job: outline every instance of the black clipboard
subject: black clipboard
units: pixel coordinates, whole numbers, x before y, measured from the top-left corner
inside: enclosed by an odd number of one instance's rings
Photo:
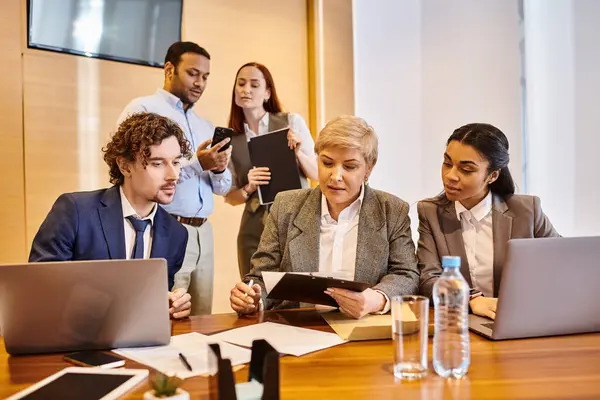
[[[267,298],[273,299],[295,301],[314,304],[325,305],[337,307],[337,302],[330,296],[323,292],[328,288],[341,288],[361,292],[372,286],[372,285],[365,283],[328,277],[290,273],[286,273],[274,287],[268,295]]]
[[[268,167],[271,173],[271,179],[269,184],[258,186],[258,192],[259,200],[262,205],[273,203],[275,197],[279,192],[301,188],[298,165],[296,159],[295,151],[289,148],[287,136],[289,128],[286,128],[251,138],[248,144],[249,154],[253,167]]]

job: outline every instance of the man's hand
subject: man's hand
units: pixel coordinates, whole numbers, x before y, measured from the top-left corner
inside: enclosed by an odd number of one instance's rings
[[[184,318],[189,316],[191,311],[191,296],[186,290],[182,288],[178,288],[173,291],[168,293],[170,304],[169,312],[173,319],[179,319]]]
[[[497,303],[498,298],[489,298],[480,296],[470,300],[469,304],[473,313],[480,316],[488,317],[495,320]]]
[[[220,149],[230,142],[230,138],[226,138],[208,150],[208,146],[212,143],[212,139],[208,139],[199,146],[196,152],[199,162],[202,168],[207,171],[210,170],[214,172],[221,172],[225,170],[230,160],[232,149],[231,145],[226,151],[219,152]]]
[[[369,288],[361,292],[356,292],[345,289],[337,288],[329,288],[324,292],[334,298],[338,304],[341,311],[345,314],[357,319],[359,319],[368,314],[374,312],[382,311],[386,303],[385,296],[379,292]]]
[[[231,308],[239,314],[250,314],[259,311],[258,307],[261,297],[261,285],[255,284],[251,287],[240,281],[231,291],[230,300]]]

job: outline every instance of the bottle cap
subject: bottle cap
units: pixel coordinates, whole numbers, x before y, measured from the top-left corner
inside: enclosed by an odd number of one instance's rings
[[[461,258],[458,256],[443,256],[442,259],[442,267],[445,268],[447,267],[452,268],[459,268],[461,264]]]

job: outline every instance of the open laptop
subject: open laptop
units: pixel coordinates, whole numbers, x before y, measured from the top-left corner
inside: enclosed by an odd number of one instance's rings
[[[472,331],[493,340],[524,338],[594,332],[600,332],[600,305],[597,294],[600,287],[600,237],[579,237],[577,238],[555,238],[517,239],[509,240],[502,277],[495,321],[474,315],[469,315],[469,324]]]
[[[8,354],[26,354],[158,345],[169,344],[171,331],[167,290],[167,264],[165,259],[148,259],[144,260],[117,260],[34,263],[0,266],[0,326]]]

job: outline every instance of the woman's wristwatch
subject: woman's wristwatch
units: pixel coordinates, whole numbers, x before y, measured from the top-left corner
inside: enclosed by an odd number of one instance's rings
[[[473,288],[471,289],[469,294],[470,296],[469,300],[473,300],[473,299],[478,297],[483,296],[483,294],[480,290]]]

